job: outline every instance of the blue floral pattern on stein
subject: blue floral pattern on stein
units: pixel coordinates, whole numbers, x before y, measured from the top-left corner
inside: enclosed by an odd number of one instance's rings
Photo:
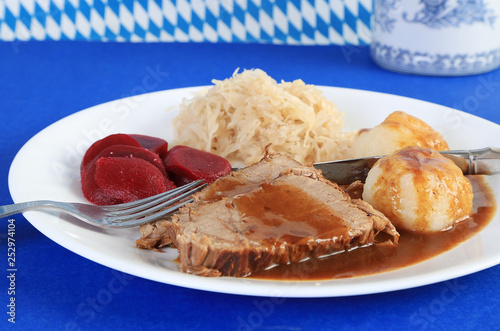
[[[402,0],[375,0],[378,6],[378,10],[374,16],[374,20],[376,25],[384,31],[391,32],[394,27],[394,24],[396,20],[391,14],[391,11],[396,10]]]
[[[430,29],[458,29],[464,26],[470,26],[476,24],[482,24],[493,29],[498,22],[498,13],[488,7],[487,1],[481,0],[418,0],[418,6],[410,6],[403,9],[399,7],[405,3],[401,0],[375,0],[375,11],[373,28],[385,34],[392,34],[395,26],[399,22],[410,24],[424,25]],[[458,75],[482,73],[500,66],[500,48],[481,52],[462,54],[432,54],[427,51],[414,51],[399,47],[383,44],[375,40],[371,46],[372,57],[381,66],[391,70],[404,72],[434,75]]]
[[[412,17],[407,13],[403,13],[403,17],[406,21],[424,24],[431,28],[438,28],[450,26],[458,26],[461,24],[472,24],[479,22],[493,25],[497,18],[493,11],[487,7],[483,0],[421,0],[424,6],[422,10],[418,12]]]

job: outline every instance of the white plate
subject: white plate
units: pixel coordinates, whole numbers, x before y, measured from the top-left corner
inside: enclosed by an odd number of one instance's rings
[[[236,278],[205,278],[181,273],[176,270],[177,265],[171,261],[177,256],[175,249],[168,249],[166,254],[136,249],[134,243],[139,237],[139,229],[115,230],[105,230],[92,227],[64,214],[53,211],[29,211],[24,216],[43,234],[64,247],[84,257],[114,269],[151,280],[184,287],[233,294],[285,297],[330,297],[377,293],[414,287],[446,280],[475,272],[500,263],[500,219],[497,214],[484,231],[452,250],[425,262],[395,271],[371,276],[325,281],[271,281]],[[80,190],[79,175],[79,165],[85,151],[92,142],[110,134],[119,132],[145,134],[161,137],[168,140],[172,139],[171,119],[178,113],[176,107],[184,97],[189,97],[201,87],[163,91],[119,100],[96,106],[74,114],[55,123],[42,131],[29,141],[20,151],[13,162],[9,176],[9,186],[14,202],[44,199],[78,202],[85,202]],[[444,134],[452,149],[475,148],[490,146],[500,146],[500,126],[477,117],[445,107],[413,99],[391,95],[357,90],[328,87],[319,87],[346,115],[346,130],[369,127],[380,123],[388,114],[396,110],[402,110],[420,118]],[[500,180],[496,176],[489,179],[496,195],[500,197]]]

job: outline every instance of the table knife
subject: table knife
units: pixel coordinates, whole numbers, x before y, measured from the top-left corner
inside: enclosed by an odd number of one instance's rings
[[[464,174],[481,174],[490,175],[500,173],[500,148],[487,147],[485,148],[470,150],[452,150],[439,152],[444,156],[450,159],[462,170]],[[364,182],[367,176],[369,171],[376,162],[384,156],[369,157],[318,163],[312,165],[316,168],[321,170],[325,178],[340,185],[348,185],[357,180]]]

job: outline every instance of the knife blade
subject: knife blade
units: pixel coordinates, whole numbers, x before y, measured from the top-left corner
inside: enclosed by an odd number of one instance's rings
[[[486,148],[471,150],[453,150],[439,152],[444,156],[450,159],[462,170],[464,174],[484,174],[488,175],[500,173],[500,148],[487,147]],[[370,170],[376,162],[384,156],[374,156],[371,157],[325,162],[312,164],[315,168],[321,170],[325,178],[340,185],[348,185],[357,180],[364,182]]]

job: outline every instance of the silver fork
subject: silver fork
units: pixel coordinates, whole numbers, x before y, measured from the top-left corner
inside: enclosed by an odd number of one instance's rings
[[[107,228],[128,228],[151,222],[159,219],[176,210],[185,204],[194,201],[186,198],[205,187],[208,184],[202,184],[203,180],[198,180],[169,191],[144,199],[127,203],[113,205],[101,206],[79,203],[60,202],[47,200],[34,201],[0,206],[0,218],[6,217],[15,214],[21,213],[28,210],[44,208],[49,208],[61,210],[87,223],[98,227]]]

